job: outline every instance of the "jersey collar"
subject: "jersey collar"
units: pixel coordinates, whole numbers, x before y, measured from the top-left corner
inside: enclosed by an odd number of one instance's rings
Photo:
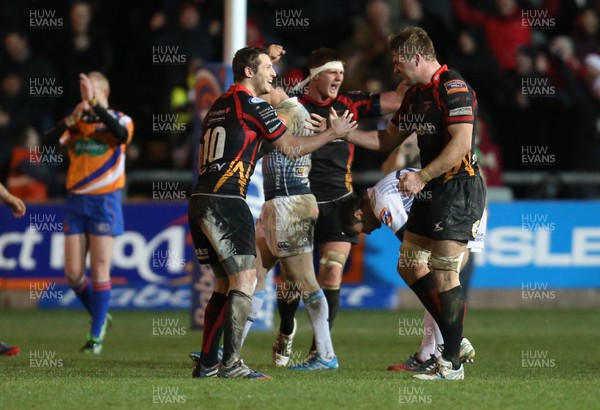
[[[308,94],[306,94],[306,99],[312,103],[318,106],[325,107],[331,104],[334,100],[335,99],[329,98],[328,97],[325,101],[321,102],[317,101]]]
[[[244,86],[240,84],[235,84],[231,85],[228,91],[235,92],[237,91],[241,91],[245,92],[251,96],[253,96],[253,94]]]
[[[433,86],[435,84],[439,82],[440,75],[444,72],[449,70],[446,64],[444,64],[433,74],[431,79],[429,83],[425,85],[419,87],[418,86],[419,90],[423,90]]]

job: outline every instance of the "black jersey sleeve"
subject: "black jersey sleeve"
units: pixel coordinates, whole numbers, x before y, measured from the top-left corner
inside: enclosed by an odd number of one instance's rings
[[[372,93],[357,91],[353,91],[343,94],[351,99],[358,113],[359,117],[378,117],[382,115],[381,110],[380,94],[376,94]]]
[[[466,82],[457,74],[451,71],[445,71],[440,79],[439,90],[439,99],[440,97],[445,123],[448,125],[463,123],[474,124],[476,112],[476,100],[474,92]]]
[[[256,97],[249,97],[246,102],[247,106],[243,111],[243,118],[248,127],[255,130],[260,135],[264,137],[267,142],[272,143],[281,137],[287,129],[283,122],[278,116],[274,108],[263,99]]]

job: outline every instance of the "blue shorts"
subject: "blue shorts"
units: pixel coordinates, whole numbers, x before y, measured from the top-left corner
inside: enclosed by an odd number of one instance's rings
[[[121,191],[119,190],[106,194],[93,195],[81,194],[82,195],[72,194],[68,195],[65,208],[64,219],[64,231],[65,235],[83,234],[104,235],[109,235],[113,236],[122,235],[124,231],[124,227],[121,198]]]

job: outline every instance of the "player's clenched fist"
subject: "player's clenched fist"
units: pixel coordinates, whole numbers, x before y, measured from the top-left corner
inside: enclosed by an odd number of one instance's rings
[[[414,196],[420,192],[424,188],[426,184],[422,177],[420,176],[418,172],[409,172],[399,176],[398,188],[401,193],[408,196]]]

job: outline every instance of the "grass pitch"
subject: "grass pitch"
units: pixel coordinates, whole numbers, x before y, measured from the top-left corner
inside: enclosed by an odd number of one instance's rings
[[[130,312],[114,311],[114,326],[109,330],[102,355],[96,357],[78,353],[90,320],[82,311],[0,311],[0,340],[22,347],[21,355],[14,357],[0,357],[0,408],[15,409],[173,408],[218,409],[387,409],[402,408],[485,409],[588,409],[600,407],[600,362],[595,347],[600,336],[598,311],[527,310],[523,311],[468,311],[465,332],[478,352],[475,363],[466,365],[466,380],[454,382],[430,382],[411,380],[410,374],[385,371],[388,365],[401,361],[418,349],[422,311],[343,311],[338,316],[333,336],[340,365],[340,371],[298,372],[274,368],[270,360],[271,346],[275,332],[251,332],[244,348],[244,359],[250,366],[274,376],[272,380],[191,379],[192,362],[186,356],[190,350],[199,350],[201,332],[189,331],[189,313],[181,311]],[[294,346],[294,359],[304,356],[309,345],[310,327],[305,311],[298,313],[299,329]]]

